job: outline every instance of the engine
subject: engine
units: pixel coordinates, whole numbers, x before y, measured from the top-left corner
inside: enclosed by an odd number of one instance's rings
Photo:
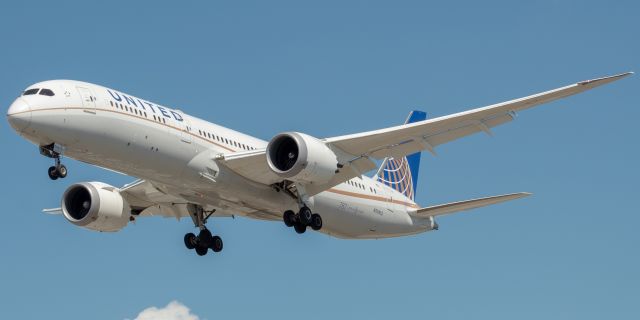
[[[96,182],[84,182],[71,185],[65,192],[62,198],[62,210],[66,219],[75,225],[89,229],[104,232],[113,232],[118,231],[128,224],[131,214],[131,209],[117,189],[104,183]]]
[[[315,138],[305,134],[294,132],[288,132],[276,135],[269,143],[266,151],[268,164],[272,171],[281,177],[297,182],[316,183],[321,183],[328,182],[336,173],[339,164],[336,154],[321,141]]]

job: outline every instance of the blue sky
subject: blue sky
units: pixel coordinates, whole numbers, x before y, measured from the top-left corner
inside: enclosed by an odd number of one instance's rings
[[[282,224],[241,219],[219,219],[209,223],[226,240],[223,253],[202,258],[183,248],[182,236],[193,229],[189,220],[143,219],[115,234],[100,234],[72,226],[61,217],[41,214],[40,209],[58,206],[61,194],[71,182],[97,180],[120,186],[132,179],[67,159],[70,174],[66,180],[50,181],[45,173],[52,160],[39,156],[36,147],[21,139],[2,120],[3,218],[0,227],[0,318],[133,319],[144,309],[178,300],[203,319],[251,319],[274,316],[283,319],[426,317],[433,319],[637,319],[640,296],[639,214],[638,82],[638,75],[586,93],[521,113],[516,121],[496,129],[493,139],[481,134],[439,147],[439,156],[423,155],[417,200],[424,205],[517,191],[532,191],[534,197],[439,219],[440,231],[404,238],[367,241],[338,240],[311,231],[300,237]],[[27,85],[42,80],[64,78],[94,82],[145,98],[265,139],[285,130],[299,130],[321,138],[379,128],[401,123],[414,107],[436,116],[494,103],[604,75],[639,69],[638,3],[634,1],[447,1],[427,3],[420,1],[224,2],[218,1],[161,2],[5,1],[0,6],[0,101],[6,108]]]

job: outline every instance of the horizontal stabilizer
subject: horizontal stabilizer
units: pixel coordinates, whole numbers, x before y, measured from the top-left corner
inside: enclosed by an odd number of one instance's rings
[[[461,201],[444,204],[422,208],[411,214],[413,217],[426,218],[433,217],[477,208],[513,200],[531,195],[531,193],[523,192],[517,193],[494,196],[476,199]]]

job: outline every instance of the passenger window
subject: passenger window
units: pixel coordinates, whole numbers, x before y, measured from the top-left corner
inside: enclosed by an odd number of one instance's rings
[[[48,89],[44,88],[46,89],[42,89],[39,93],[41,95],[50,96],[54,96],[54,92],[52,90]]]
[[[24,92],[23,95],[32,95],[36,94],[39,90],[38,88],[33,88],[35,89],[29,89]]]

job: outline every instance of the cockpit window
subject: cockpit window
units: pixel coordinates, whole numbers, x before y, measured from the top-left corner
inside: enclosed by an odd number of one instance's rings
[[[24,91],[23,95],[32,95],[36,94],[39,90],[38,88],[32,88],[34,89],[29,89],[25,91]]]
[[[42,89],[39,93],[41,95],[50,96],[54,96],[54,92],[52,90],[48,89],[44,88],[46,89]]]

